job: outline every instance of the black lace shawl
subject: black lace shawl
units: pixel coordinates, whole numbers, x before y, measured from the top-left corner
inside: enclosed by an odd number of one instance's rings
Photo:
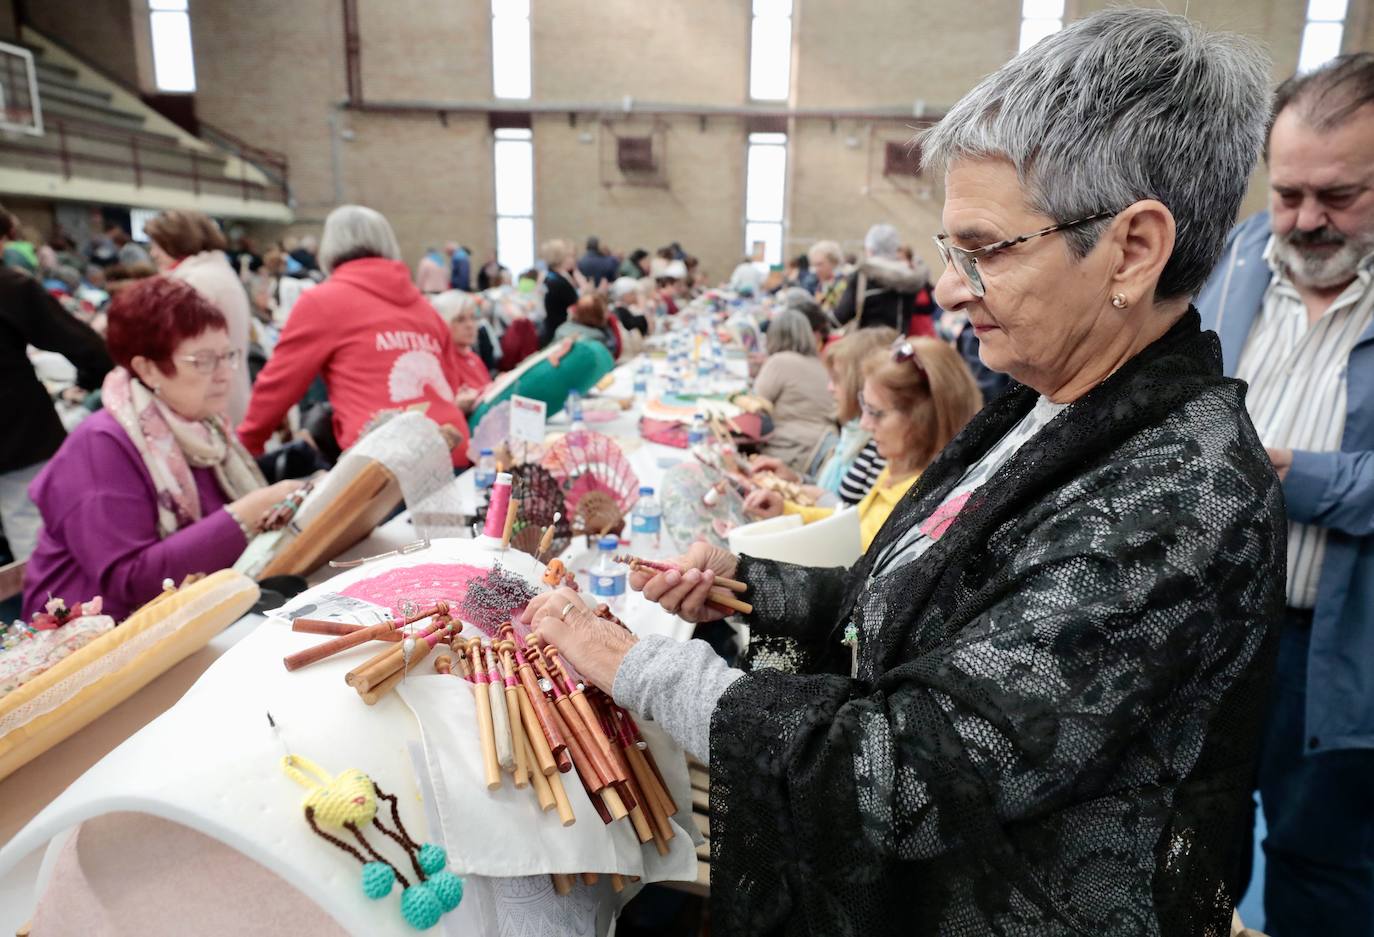
[[[931,465],[854,569],[815,569],[744,558],[740,574],[751,586],[752,632],[798,672],[757,666],[723,694],[711,722],[712,919],[720,934],[931,935],[1227,935],[1239,849],[1248,831],[1250,781],[1284,596],[1285,529],[1280,487],[1243,407],[1244,385],[1221,377],[1219,343],[1191,309],[1168,333],[1042,429],[974,495],[947,533],[920,559],[871,579],[871,563],[899,533],[930,514],[965,471],[1034,405],[1035,392],[1020,387],[988,405]],[[850,621],[861,631],[857,680],[840,637]]]

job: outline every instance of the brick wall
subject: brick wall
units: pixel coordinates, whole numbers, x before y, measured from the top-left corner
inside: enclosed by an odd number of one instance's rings
[[[24,5],[28,22],[37,29],[67,46],[86,60],[129,86],[138,87],[140,79],[134,32],[135,16],[133,0],[30,0]],[[146,17],[146,4],[142,15]]]

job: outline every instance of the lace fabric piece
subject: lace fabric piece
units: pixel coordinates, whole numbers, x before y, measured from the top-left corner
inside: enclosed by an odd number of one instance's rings
[[[989,405],[930,467],[853,570],[814,570],[745,558],[738,575],[751,585],[752,632],[765,638],[750,675],[725,691],[712,718],[712,920],[724,934],[1114,934],[1224,937],[1228,932],[1241,846],[1248,829],[1249,789],[1284,595],[1284,515],[1279,484],[1244,411],[1242,384],[1221,378],[1219,347],[1190,311],[1167,335],[1053,420],[976,491],[946,534],[919,559],[873,573],[874,558],[937,507],[967,469],[1032,408],[1035,392],[1019,388]],[[856,679],[840,635],[851,622],[859,632]],[[761,666],[779,653],[793,673]]]
[[[341,594],[390,609],[393,616],[402,616],[405,604],[410,603],[422,609],[431,607],[441,599],[456,609],[464,600],[470,583],[487,575],[488,569],[464,564],[444,563],[425,563],[390,569],[375,576],[353,582],[340,590]]]

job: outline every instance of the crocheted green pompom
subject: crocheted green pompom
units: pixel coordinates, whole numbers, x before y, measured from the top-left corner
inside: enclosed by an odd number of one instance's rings
[[[391,892],[395,879],[395,873],[392,867],[385,863],[373,861],[365,864],[362,868],[362,888],[368,898],[375,900],[385,897]]]
[[[427,883],[418,883],[407,888],[403,893],[401,901],[401,911],[406,921],[413,927],[419,930],[425,930],[437,923],[444,911],[439,899]]]
[[[427,883],[437,897],[445,912],[451,911],[459,905],[462,899],[464,890],[463,880],[451,872],[447,871],[440,871],[431,875]]]
[[[426,843],[419,849],[418,860],[420,866],[427,875],[432,875],[442,870],[447,865],[447,858],[446,851],[441,847],[432,843]]]

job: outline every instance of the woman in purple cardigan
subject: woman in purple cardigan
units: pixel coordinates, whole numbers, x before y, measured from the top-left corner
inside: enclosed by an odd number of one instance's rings
[[[104,408],[78,426],[30,487],[30,495],[42,514],[43,529],[25,575],[24,614],[28,618],[54,596],[72,604],[101,594],[106,613],[121,619],[157,595],[165,578],[179,582],[190,573],[210,573],[232,565],[268,510],[301,484],[290,480],[268,487],[257,466],[228,429],[222,417],[235,369],[243,366],[241,350],[232,348],[224,316],[186,283],[156,277],[118,295],[108,311],[107,343],[116,366],[101,389]]]

